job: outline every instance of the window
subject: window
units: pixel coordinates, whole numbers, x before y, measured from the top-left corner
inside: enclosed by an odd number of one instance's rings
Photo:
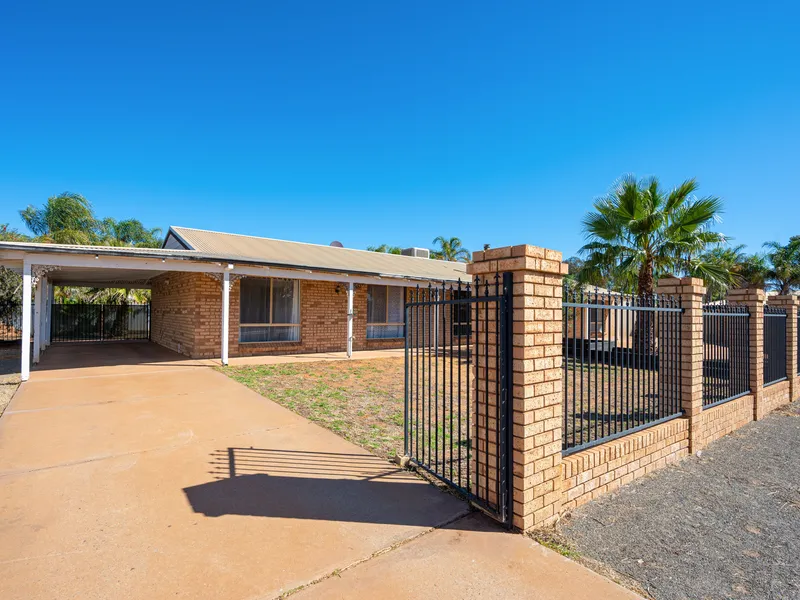
[[[368,285],[367,312],[367,339],[378,339],[403,338],[405,334],[404,329],[404,308],[405,288],[393,286]]]
[[[595,308],[589,308],[589,335],[598,335],[602,334],[604,330],[603,326],[604,316],[601,312],[601,309]]]
[[[246,278],[241,280],[240,291],[240,342],[273,342],[300,341],[299,311],[299,281],[284,279]]]
[[[452,318],[453,336],[466,336],[470,334],[471,309],[472,303],[457,303],[452,305]],[[464,290],[452,290],[452,300],[460,300],[470,298],[471,292]]]

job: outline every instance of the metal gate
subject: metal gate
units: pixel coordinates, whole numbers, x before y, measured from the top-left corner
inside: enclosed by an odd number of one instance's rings
[[[510,527],[512,514],[511,415],[511,314],[512,280],[510,272],[487,280],[476,279],[475,284],[432,286],[411,290],[405,309],[405,454],[419,468],[463,494],[468,500]]]
[[[148,340],[150,336],[150,304],[52,304],[51,341],[99,341],[122,340]]]

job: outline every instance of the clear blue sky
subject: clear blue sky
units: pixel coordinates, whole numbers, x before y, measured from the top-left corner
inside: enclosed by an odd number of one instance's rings
[[[798,2],[691,1],[656,2],[351,2],[197,2],[2,3],[0,16],[0,221],[22,229],[17,211],[64,190],[79,192],[91,200],[100,216],[138,217],[149,226],[181,225],[321,243],[338,239],[351,248],[381,243],[428,246],[436,235],[459,235],[469,249],[530,242],[573,254],[581,244],[580,219],[595,198],[623,173],[656,174],[668,185],[696,176],[703,192],[724,197],[726,209],[720,229],[755,250],[765,241],[800,234],[800,46]]]

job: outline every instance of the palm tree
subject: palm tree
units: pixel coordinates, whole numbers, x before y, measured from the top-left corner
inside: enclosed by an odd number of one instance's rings
[[[793,288],[800,285],[800,236],[793,236],[785,246],[776,241],[766,242],[763,247],[770,249],[767,255],[769,267],[766,273],[766,277],[780,294],[785,295],[790,294]]]
[[[385,253],[394,254],[402,254],[402,248],[398,246],[393,246],[385,244],[382,244],[378,246],[368,246],[366,250],[373,252]]]
[[[454,262],[471,262],[471,255],[469,251],[463,247],[461,240],[457,237],[446,238],[442,236],[438,236],[433,240],[433,244],[438,244],[438,249],[431,250],[431,258]]]
[[[739,285],[755,289],[765,289],[767,280],[769,276],[769,266],[767,257],[763,254],[756,253],[745,257],[737,268],[737,274],[740,278]]]
[[[50,197],[42,208],[36,208],[31,205],[19,213],[27,228],[36,236],[36,241],[69,244],[93,244],[97,242],[97,230],[98,224],[91,205],[88,200],[79,194],[65,192],[57,196]]]
[[[113,246],[130,246],[152,248],[156,248],[161,246],[161,238],[162,230],[159,228],[147,229],[138,219],[130,219],[118,221],[112,218],[106,218],[101,222],[100,227],[102,238],[102,243]]]
[[[708,282],[724,283],[730,279],[730,274],[720,264],[703,260],[703,252],[709,245],[725,243],[724,235],[710,230],[711,225],[719,220],[722,203],[717,197],[694,198],[693,194],[699,187],[694,179],[687,180],[669,192],[664,191],[655,177],[638,180],[631,174],[620,179],[607,195],[594,201],[594,210],[583,219],[584,233],[589,242],[579,250],[587,258],[580,275],[584,281],[591,282],[601,277],[608,277],[622,288],[635,288],[638,295],[652,295],[655,290],[655,282],[658,277],[678,272],[685,272],[702,277]]]

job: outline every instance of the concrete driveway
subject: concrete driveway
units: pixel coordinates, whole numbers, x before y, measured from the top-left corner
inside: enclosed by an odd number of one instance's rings
[[[402,562],[390,567],[394,580],[375,575],[393,562],[428,556],[426,565],[444,578],[460,569],[472,572],[475,586],[491,584],[480,597],[507,597],[509,581],[535,598],[628,598],[634,595],[520,536],[504,533],[481,517],[467,516],[465,504],[239,385],[200,361],[190,361],[150,344],[51,346],[28,382],[22,385],[0,421],[0,599],[126,599],[193,598],[238,599],[272,598],[304,585],[307,596],[372,598],[385,580],[384,597],[419,596],[425,565],[404,574]],[[353,582],[350,590],[330,586],[341,570]],[[460,551],[446,554],[453,535],[458,536]]]

